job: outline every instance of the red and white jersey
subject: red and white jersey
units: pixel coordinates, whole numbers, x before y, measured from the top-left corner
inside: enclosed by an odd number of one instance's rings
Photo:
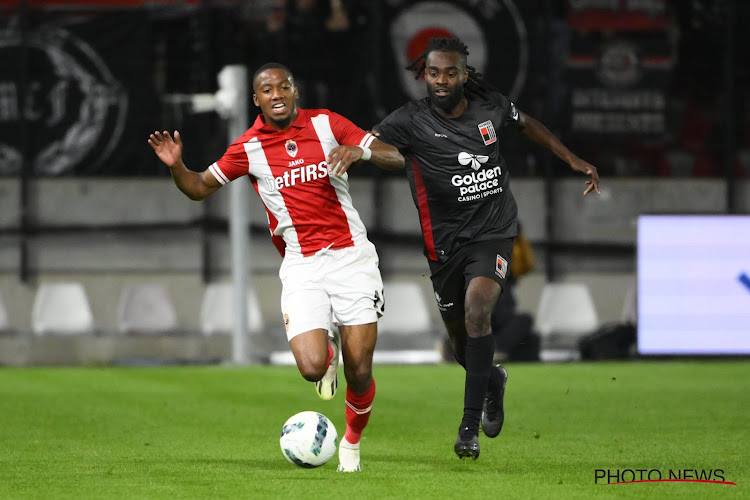
[[[375,138],[339,114],[323,109],[310,110],[298,109],[298,117],[286,131],[277,131],[265,123],[260,114],[252,127],[233,143],[219,160],[208,168],[222,185],[243,175],[249,175],[254,188],[265,205],[273,241],[281,254],[293,253],[309,256],[324,248],[338,249],[358,245],[368,240],[365,227],[353,205],[349,192],[348,175],[328,176],[326,157],[330,150],[339,145],[369,146]]]

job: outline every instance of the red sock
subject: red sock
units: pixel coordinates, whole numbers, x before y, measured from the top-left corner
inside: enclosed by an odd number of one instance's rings
[[[376,390],[374,378],[369,388],[364,394],[356,394],[347,387],[346,396],[346,419],[347,425],[344,438],[350,443],[355,444],[359,443],[362,432],[368,423]]]
[[[327,342],[328,353],[327,355],[326,370],[330,367],[331,361],[334,355],[334,348],[330,342]]]

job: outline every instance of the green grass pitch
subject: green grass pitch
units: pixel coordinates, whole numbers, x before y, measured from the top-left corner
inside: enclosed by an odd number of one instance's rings
[[[377,393],[371,419],[362,441],[362,473],[337,473],[337,457],[318,469],[301,469],[285,461],[278,444],[281,426],[290,415],[303,410],[317,410],[329,416],[342,436],[345,428],[343,381],[333,402],[321,401],[293,367],[210,367],[0,369],[0,498],[399,498],[570,498],[750,498],[750,361],[656,361],[617,363],[509,364],[505,428],[496,440],[480,434],[481,456],[476,462],[457,460],[452,450],[462,410],[463,372],[459,365],[375,366]],[[662,471],[723,469],[724,480],[738,485],[691,483],[595,484],[595,469],[657,469]]]

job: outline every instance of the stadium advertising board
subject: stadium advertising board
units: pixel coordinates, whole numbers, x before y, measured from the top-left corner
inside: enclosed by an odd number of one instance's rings
[[[637,264],[638,280],[638,351],[644,355],[750,355],[750,216],[729,216],[645,215],[638,218]]]

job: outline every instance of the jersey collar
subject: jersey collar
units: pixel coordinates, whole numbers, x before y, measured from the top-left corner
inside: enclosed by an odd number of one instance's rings
[[[258,132],[269,133],[280,132],[266,123],[264,115],[261,112],[257,117],[253,126]],[[291,124],[290,128],[304,128],[306,125],[309,118],[309,112],[305,109],[297,108],[298,115],[294,122]]]

